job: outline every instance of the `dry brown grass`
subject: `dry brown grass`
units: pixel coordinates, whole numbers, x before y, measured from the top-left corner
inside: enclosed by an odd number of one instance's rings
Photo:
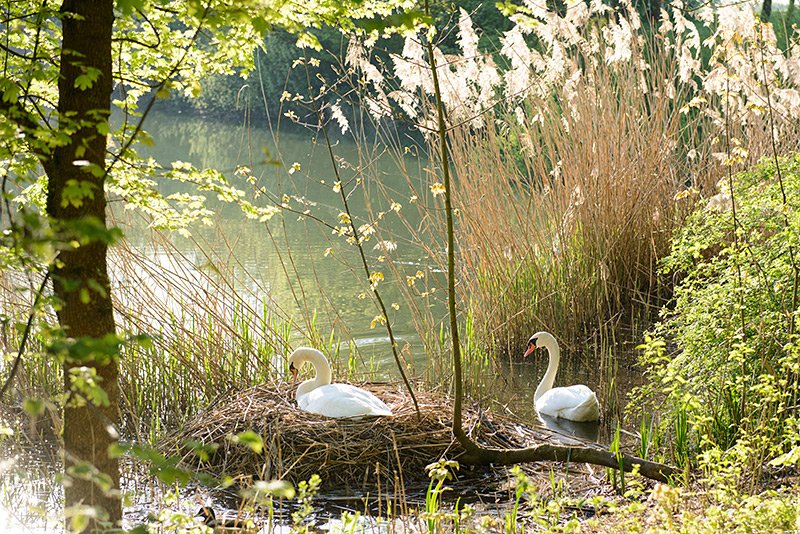
[[[657,47],[645,50],[634,48],[633,57],[648,62],[645,68],[635,61],[611,64],[602,61],[603,54],[576,53],[575,64],[584,65],[587,74],[568,86],[563,80],[542,96],[533,90],[523,101],[498,106],[485,121],[494,126],[477,130],[465,125],[452,131],[449,137],[460,222],[457,240],[464,275],[459,288],[463,299],[469,301],[484,341],[498,340],[505,350],[516,350],[535,330],[552,330],[564,344],[580,342],[585,332],[614,324],[622,318],[648,320],[648,314],[661,306],[670,295],[670,281],[658,278],[657,262],[669,252],[669,240],[697,199],[715,195],[717,182],[728,172],[719,157],[722,140],[719,122],[702,113],[683,113],[681,108],[698,93],[677,82],[679,63],[669,52]],[[748,157],[741,165],[749,166],[771,150],[768,121],[755,116],[744,126],[730,123],[730,137],[746,140]],[[797,144],[797,132],[784,138],[781,151],[791,151]]]

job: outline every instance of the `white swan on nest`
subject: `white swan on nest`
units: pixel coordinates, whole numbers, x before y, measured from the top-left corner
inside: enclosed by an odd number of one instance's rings
[[[599,417],[599,404],[595,393],[588,386],[579,384],[566,387],[552,388],[560,359],[560,350],[554,337],[546,332],[538,332],[531,337],[528,342],[525,357],[537,348],[546,348],[549,355],[549,364],[547,370],[534,395],[534,404],[538,413],[575,421],[597,421]]]
[[[298,388],[296,395],[298,406],[303,410],[334,418],[350,418],[368,416],[391,416],[392,412],[387,405],[370,392],[352,385],[339,383],[331,384],[331,370],[327,358],[318,350],[308,347],[300,347],[291,354],[288,360],[289,368],[295,378],[299,370],[305,362],[309,362],[314,367],[316,374],[315,378],[304,381]]]

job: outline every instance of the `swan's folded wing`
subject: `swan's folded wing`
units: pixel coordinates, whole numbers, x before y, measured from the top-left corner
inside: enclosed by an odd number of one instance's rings
[[[574,385],[566,387],[553,388],[542,395],[536,402],[537,411],[549,415],[577,421],[590,421],[599,419],[599,405],[595,393],[588,387],[584,385]]]
[[[300,398],[297,402],[301,409],[333,418],[359,417],[369,415],[391,416],[392,412],[383,402],[370,392],[348,384],[330,384],[315,389]]]

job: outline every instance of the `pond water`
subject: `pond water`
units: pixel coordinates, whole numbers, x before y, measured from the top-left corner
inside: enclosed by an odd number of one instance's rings
[[[164,166],[175,160],[190,162],[200,168],[218,168],[236,185],[249,192],[263,187],[273,198],[284,200],[295,212],[277,215],[265,223],[245,220],[236,206],[211,201],[215,214],[211,226],[193,226],[191,239],[174,232],[167,236],[168,243],[155,244],[139,218],[127,216],[126,238],[131,247],[158,263],[181,261],[184,278],[210,270],[225,271],[233,289],[254,307],[272,306],[279,317],[291,317],[300,328],[292,334],[292,345],[304,344],[303,329],[310,327],[305,318],[315,316],[317,329],[335,332],[336,338],[357,348],[364,376],[395,380],[395,366],[385,328],[371,325],[378,312],[370,297],[357,250],[340,236],[333,235],[330,226],[340,225],[341,198],[333,189],[337,180],[327,150],[309,130],[286,130],[277,135],[265,125],[240,126],[199,118],[155,112],[149,118],[148,129],[156,142],[149,153]],[[431,364],[414,322],[421,316],[445,319],[441,288],[443,275],[430,254],[441,252],[425,230],[433,224],[430,219],[438,213],[420,208],[428,187],[422,177],[426,176],[427,162],[412,155],[394,156],[377,142],[366,148],[340,136],[334,146],[337,167],[358,225],[377,221],[377,214],[384,212],[366,249],[369,267],[401,282],[378,284],[388,305],[398,303],[389,318],[414,374],[423,376]],[[42,457],[34,453],[15,457],[0,451],[0,471],[6,496],[0,503],[0,530],[7,532],[49,532],[55,527],[51,520],[25,517],[26,511],[42,509],[44,517],[55,517],[60,493],[54,481],[58,468],[57,453]],[[598,391],[607,409],[605,423],[585,429],[566,427],[557,430],[608,443],[611,439],[628,390],[642,379],[631,350],[622,347],[610,370],[598,364],[596,350],[589,344],[584,354],[564,354],[556,385],[586,384]],[[472,392],[472,400],[509,411],[528,421],[537,422],[532,395],[546,368],[546,356],[503,359]],[[145,482],[135,476],[127,482],[138,500],[129,504],[127,515],[135,521],[158,500]],[[419,297],[416,311],[409,306],[403,288],[407,276],[416,280],[418,293],[431,292],[428,297]],[[317,527],[336,530],[337,515],[319,512]],[[179,307],[183,302],[162,289],[153,291],[154,298],[174,299],[170,306]],[[182,184],[164,185],[164,192],[185,192]],[[224,509],[230,502],[215,494],[217,505]],[[328,507],[337,511],[336,496],[329,496]],[[608,391],[611,378],[615,385],[613,399]],[[241,167],[249,168],[249,174],[236,174]],[[393,202],[402,206],[399,212],[392,210]],[[117,273],[116,277],[124,282],[125,273]],[[352,503],[342,507],[353,511]]]
[[[334,235],[332,228],[343,226],[340,215],[344,210],[342,200],[334,185],[340,180],[357,227],[370,223],[374,232],[364,246],[368,266],[386,278],[379,286],[396,335],[414,364],[425,364],[424,351],[397,279],[405,283],[406,276],[419,277],[417,287],[439,288],[442,275],[420,242],[419,229],[425,226],[424,213],[411,199],[420,196],[420,175],[427,162],[407,155],[398,163],[381,143],[356,143],[349,137],[334,139],[332,148],[339,176],[334,172],[331,156],[319,135],[297,127],[272,132],[266,124],[244,126],[199,118],[152,112],[147,127],[156,144],[147,152],[165,167],[174,161],[189,162],[201,169],[219,169],[256,204],[272,205],[276,198],[290,209],[263,223],[246,219],[236,205],[216,201],[213,194],[206,194],[215,213],[210,226],[192,224],[190,239],[172,231],[168,239],[193,270],[226,268],[235,290],[257,310],[266,298],[279,317],[290,317],[307,336],[309,315],[315,317],[318,330],[334,333],[343,343],[351,342],[362,357],[381,375],[394,365],[385,328],[372,322],[379,312],[372,300],[357,248],[346,243],[346,236]],[[152,255],[164,254],[164,246],[153,247],[150,234],[141,228],[139,219],[129,217],[126,238],[132,246]],[[430,298],[417,303],[417,313],[444,315],[438,299]],[[165,194],[192,191],[191,187],[176,182],[159,187]],[[261,189],[265,194],[252,194]]]

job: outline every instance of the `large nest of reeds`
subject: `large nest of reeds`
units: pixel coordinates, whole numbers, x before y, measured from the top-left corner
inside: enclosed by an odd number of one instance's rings
[[[164,441],[163,448],[169,454],[180,454],[182,461],[214,474],[245,478],[303,480],[317,473],[326,486],[357,486],[416,481],[426,478],[425,466],[442,458],[455,459],[464,451],[451,435],[452,403],[450,397],[437,392],[415,391],[422,417],[418,417],[409,394],[401,386],[368,384],[362,385],[383,400],[394,413],[394,417],[375,417],[358,420],[333,419],[300,410],[294,401],[294,388],[287,385],[264,384],[217,399],[205,410]],[[536,433],[511,421],[465,406],[463,416],[464,427],[479,444],[497,447],[518,447],[530,444]],[[262,437],[264,445],[260,455],[251,446],[230,438],[245,431],[252,431]],[[198,453],[197,444],[210,445],[216,450],[206,459]]]

